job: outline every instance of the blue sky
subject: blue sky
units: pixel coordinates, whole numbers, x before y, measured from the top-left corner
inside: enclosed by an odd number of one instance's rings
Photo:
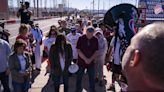
[[[70,5],[68,6],[71,7],[76,8],[81,10],[82,9],[93,9],[93,3],[92,5],[93,0],[70,0],[66,0],[66,6]],[[120,3],[130,3],[134,5],[136,5],[136,4],[138,0],[99,0],[101,2],[99,3],[100,9],[108,9],[115,5],[119,4]],[[54,0],[46,0],[47,1],[47,5],[46,6],[48,7],[52,7],[56,4],[53,4],[53,2]],[[94,9],[98,9],[98,0],[94,0],[95,1],[94,8]],[[42,1],[42,7],[46,7],[45,6],[45,0],[38,0],[41,1]],[[13,1],[15,7],[16,5],[17,7],[17,0],[10,0]],[[62,0],[56,0],[54,1],[57,1],[57,4],[61,4]],[[24,0],[27,1],[31,2],[31,6],[33,6],[33,0]]]
[[[122,2],[123,3],[130,3],[135,5],[136,1],[137,0],[99,0],[101,2],[99,3],[100,9],[104,9],[102,8],[106,9],[110,9],[109,8]],[[72,4],[69,4],[73,7],[76,7],[80,9],[87,9],[85,8],[91,9],[89,8],[93,9],[93,4],[90,3],[94,1],[92,0],[70,0],[68,1]],[[95,9],[98,9],[98,0],[93,0],[95,1]]]

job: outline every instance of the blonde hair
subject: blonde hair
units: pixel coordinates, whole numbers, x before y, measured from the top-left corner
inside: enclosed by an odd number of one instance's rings
[[[21,24],[19,28],[19,34],[23,34],[25,31],[27,33],[28,32],[28,28],[26,24]]]

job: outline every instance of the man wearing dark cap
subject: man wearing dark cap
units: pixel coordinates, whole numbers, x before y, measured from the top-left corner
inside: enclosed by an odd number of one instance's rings
[[[32,13],[29,9],[30,3],[28,2],[24,2],[26,3],[22,4],[21,8],[19,9],[17,13],[17,17],[21,17],[21,23],[28,24],[30,20]]]
[[[77,31],[76,28],[72,27],[71,30],[71,32],[67,35],[67,39],[71,44],[73,52],[73,62],[76,63],[77,61],[78,56],[76,46],[77,46],[77,42],[79,38],[81,35],[82,34],[75,32]]]
[[[93,36],[94,32],[95,31],[93,27],[89,26],[86,30],[86,34],[80,37],[79,38],[77,44],[77,48],[76,46],[78,53],[78,59],[79,71],[77,73],[76,88],[76,92],[82,92],[82,80],[85,69],[87,69],[87,71],[89,78],[89,92],[95,92],[95,80],[94,82],[95,74],[95,58],[97,57],[98,47],[98,40],[97,38]]]

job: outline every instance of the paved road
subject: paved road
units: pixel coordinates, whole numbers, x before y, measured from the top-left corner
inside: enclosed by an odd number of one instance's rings
[[[46,68],[45,68],[47,64],[45,61],[44,63],[42,63],[41,73],[37,76],[33,84],[32,85],[31,90],[30,88],[29,92],[54,92],[54,88],[52,83],[48,82],[49,77],[48,73],[45,77],[44,75],[46,71]],[[97,84],[96,85],[96,92],[113,92],[111,91],[107,91],[107,88],[111,82],[111,72],[109,72],[107,71],[105,65],[104,67],[104,75],[106,76],[105,80],[106,78],[107,82],[105,86],[101,87]],[[75,86],[76,80],[76,76],[72,76],[71,78],[70,76],[69,85],[69,92],[75,92]],[[88,81],[88,76],[86,75],[84,75],[83,82],[83,92],[88,92],[88,86],[89,88]],[[116,87],[116,92],[119,92],[120,91],[120,87],[119,87],[118,83],[115,83]],[[65,92],[63,91],[64,87],[63,89],[63,84],[61,84],[60,87],[60,92]]]
[[[35,21],[35,23],[38,23],[40,27],[43,31],[44,32],[49,31],[50,26],[53,25],[58,25],[57,22],[60,18],[52,18],[54,19],[49,19],[43,20]],[[13,44],[17,35],[18,35],[20,23],[16,23],[14,24],[10,24],[5,26],[5,28],[9,30],[10,34],[11,34],[9,38],[10,44]]]

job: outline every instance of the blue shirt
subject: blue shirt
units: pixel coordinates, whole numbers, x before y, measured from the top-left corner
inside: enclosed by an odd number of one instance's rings
[[[37,42],[40,42],[41,41],[43,36],[41,30],[37,28],[33,28],[32,30],[31,28],[31,32],[34,38]]]
[[[9,43],[7,41],[0,39],[0,73],[5,72],[8,67],[8,59],[11,52],[11,49]]]

